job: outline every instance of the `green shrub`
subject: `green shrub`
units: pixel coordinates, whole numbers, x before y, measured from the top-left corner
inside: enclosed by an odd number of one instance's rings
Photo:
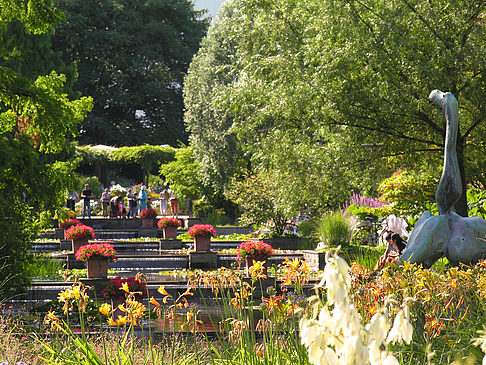
[[[201,199],[193,202],[193,213],[195,217],[209,217],[207,216],[216,209],[214,207],[209,200],[205,199]]]
[[[350,244],[354,230],[354,224],[353,219],[351,216],[343,214],[339,211],[336,211],[325,214],[316,224],[316,237],[322,242],[327,245],[339,245],[344,246]]]
[[[206,224],[210,224],[214,226],[224,226],[230,224],[231,222],[230,218],[227,217],[222,210],[218,210],[210,212],[204,220]]]
[[[100,198],[103,191],[102,187],[100,182],[96,176],[89,177],[85,177],[81,176],[80,179],[82,183],[82,189],[80,190],[84,189],[84,184],[88,184],[93,193],[93,199],[95,199]]]

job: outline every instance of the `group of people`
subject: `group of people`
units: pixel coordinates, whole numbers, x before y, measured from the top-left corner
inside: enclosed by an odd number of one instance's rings
[[[128,213],[124,197],[110,194],[109,188],[105,188],[101,196],[102,212],[103,216],[109,218],[134,218],[141,211],[150,207],[150,197],[148,196],[146,187],[142,185],[138,194],[133,189],[129,189],[126,196],[128,203]],[[170,204],[171,213],[177,217],[178,213],[178,199],[174,191],[165,187],[159,195],[160,201],[160,210],[162,215],[168,215],[168,204]],[[91,207],[90,202],[93,197],[93,193],[88,184],[85,184],[80,196],[83,201],[83,219],[86,215],[91,219]],[[75,203],[78,198],[78,194],[75,190],[67,196],[66,207],[71,210],[75,210]]]
[[[160,209],[161,215],[167,215],[168,213],[168,204],[170,204],[171,213],[176,217],[178,216],[178,198],[173,190],[165,188],[164,188],[161,193],[160,192],[159,199]]]

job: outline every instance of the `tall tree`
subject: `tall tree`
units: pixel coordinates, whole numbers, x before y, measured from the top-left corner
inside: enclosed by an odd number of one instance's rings
[[[149,0],[55,0],[57,6],[66,13],[66,19],[57,28],[54,37],[55,49],[63,52],[65,60],[74,60],[77,64],[79,76],[73,88],[94,98],[95,104],[93,110],[81,125],[80,143],[101,143],[113,145],[136,145],[145,143],[177,145],[177,141],[187,139],[182,120],[183,116],[182,85],[190,60],[199,47],[199,43],[206,31],[208,21],[200,18],[201,12],[195,10],[191,1]]]
[[[59,13],[53,10],[49,0],[29,1],[29,6],[22,0],[8,1],[8,6],[0,0],[0,34],[2,38],[0,45],[0,229],[0,280],[4,285],[0,285],[0,298],[8,289],[22,287],[27,281],[24,270],[27,263],[28,248],[39,227],[39,217],[43,215],[50,217],[49,210],[59,206],[70,183],[74,164],[69,161],[57,161],[57,154],[66,149],[66,136],[76,134],[78,124],[85,116],[91,107],[91,99],[68,100],[64,87],[65,77],[54,72],[49,72],[45,75],[38,75],[34,69],[27,70],[26,66],[31,62],[30,57],[34,57],[48,50],[47,44],[48,40],[41,34],[48,31],[60,17]],[[38,64],[37,72],[46,71],[43,67],[56,61],[52,54]],[[24,27],[27,34],[22,34]]]
[[[267,168],[279,169],[279,161],[297,146],[325,153],[325,149],[335,144],[339,164],[358,177],[374,169],[381,175],[385,157],[402,156],[394,160],[413,165],[420,164],[421,158],[435,159],[440,164],[445,139],[445,122],[440,110],[429,103],[428,95],[434,88],[452,92],[459,99],[461,127],[457,145],[464,189],[471,182],[481,183],[486,178],[473,161],[484,160],[478,152],[484,148],[485,124],[485,81],[486,59],[482,56],[486,50],[484,18],[486,6],[485,1],[405,0],[390,1],[378,0],[348,0],[343,2],[310,0],[233,0],[239,16],[226,34],[229,42],[236,45],[231,54],[234,60],[231,72],[233,79],[218,97],[220,113],[232,118],[230,132],[235,133],[255,164]],[[315,169],[334,169],[334,165],[316,159]],[[456,208],[459,213],[466,214],[465,197]],[[296,152],[287,165],[300,165]],[[337,181],[350,185],[338,177]]]

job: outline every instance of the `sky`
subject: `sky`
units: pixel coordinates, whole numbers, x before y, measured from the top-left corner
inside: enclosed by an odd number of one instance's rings
[[[200,10],[204,9],[208,9],[208,15],[212,16],[213,17],[216,15],[219,8],[223,1],[224,0],[193,0],[195,5],[195,9]]]

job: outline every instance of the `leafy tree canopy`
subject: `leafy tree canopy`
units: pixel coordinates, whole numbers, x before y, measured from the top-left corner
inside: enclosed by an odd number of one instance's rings
[[[483,1],[409,0],[390,1],[376,0],[353,1],[287,0],[234,0],[226,3],[232,10],[233,18],[223,16],[210,27],[208,39],[217,27],[233,47],[227,47],[222,61],[213,63],[211,70],[229,75],[206,105],[205,125],[222,125],[221,120],[230,121],[220,129],[237,137],[238,144],[250,158],[253,168],[272,169],[278,171],[286,156],[293,155],[286,165],[299,166],[293,170],[305,185],[305,180],[318,181],[323,190],[358,187],[360,177],[376,176],[360,183],[370,190],[387,173],[386,168],[391,156],[401,165],[416,166],[424,155],[440,163],[445,137],[445,122],[441,110],[427,100],[432,89],[452,92],[459,101],[461,125],[457,143],[460,167],[464,184],[484,182],[484,173],[474,161],[483,161],[485,126],[485,91],[486,49],[484,20],[486,5]],[[299,161],[301,154],[288,152],[296,149],[307,150],[316,157],[307,171]],[[336,166],[347,173],[337,174],[336,179],[322,179],[318,173],[311,176],[306,172],[334,170]],[[195,96],[205,87],[200,85],[199,90],[186,89],[186,109],[199,105]],[[199,142],[205,129],[194,125],[191,140]],[[456,209],[463,215],[466,211],[464,198]],[[198,56],[212,50],[204,43]]]
[[[144,143],[177,145],[178,141],[187,139],[182,120],[183,111],[182,94],[183,79],[192,56],[197,50],[207,27],[208,21],[199,19],[202,14],[194,9],[191,1],[153,0],[103,0],[99,1],[55,0],[56,5],[65,12],[66,18],[57,28],[53,40],[55,50],[62,51],[66,62],[74,60],[77,65],[79,76],[74,85],[74,90],[93,97],[95,101],[94,108],[82,124],[79,140],[84,144],[105,144],[117,146],[129,145],[139,145]]]
[[[41,35],[39,39],[44,43],[39,48],[26,46],[25,42],[14,43],[23,39],[30,39],[28,33],[39,34],[47,31],[61,15],[52,9],[49,1],[18,1],[0,2],[0,34],[2,38],[0,45],[0,189],[2,193],[0,204],[0,279],[8,281],[1,287],[0,298],[8,289],[21,287],[26,283],[25,268],[30,243],[39,228],[39,218],[52,216],[49,212],[60,205],[64,199],[66,190],[72,188],[74,163],[70,161],[63,161],[58,157],[68,155],[67,136],[74,136],[77,132],[77,125],[86,115],[92,106],[92,101],[89,97],[72,100],[67,97],[64,88],[65,77],[54,72],[42,75],[33,71],[22,73],[27,63],[22,61],[28,56],[34,57],[46,48],[46,38]],[[47,57],[42,65],[55,62],[55,58],[51,53],[52,58]],[[10,37],[16,28],[18,37]],[[12,57],[16,57],[19,63],[12,62]],[[32,54],[27,50],[36,50]]]

